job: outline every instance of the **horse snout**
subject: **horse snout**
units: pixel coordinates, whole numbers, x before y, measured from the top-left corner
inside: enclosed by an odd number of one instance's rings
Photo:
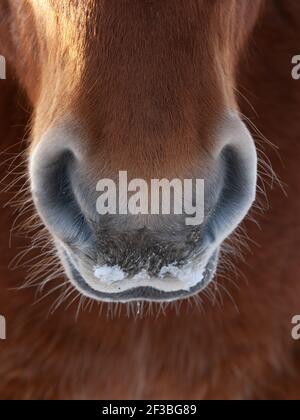
[[[50,130],[36,147],[31,156],[30,167],[32,193],[36,207],[43,221],[52,235],[68,277],[81,292],[98,300],[118,301],[139,300],[172,300],[189,296],[204,288],[212,280],[217,266],[218,256],[221,245],[245,217],[255,197],[256,183],[256,154],[253,141],[245,126],[237,117],[231,116],[218,132],[218,139],[210,144],[210,157],[206,163],[199,155],[199,168],[187,169],[186,174],[198,174],[200,176],[157,179],[132,179],[125,170],[110,177],[95,177],[95,165],[88,165],[93,160],[74,140],[67,136],[63,142],[61,129]]]

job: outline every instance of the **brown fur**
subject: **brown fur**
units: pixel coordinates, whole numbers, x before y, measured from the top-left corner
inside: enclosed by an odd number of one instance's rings
[[[22,284],[24,272],[20,270],[12,274],[7,268],[11,258],[24,243],[24,239],[15,237],[13,249],[8,249],[9,229],[13,219],[9,209],[1,210],[2,232],[0,312],[7,317],[8,340],[0,343],[0,398],[80,398],[206,398],[210,399],[299,398],[299,344],[291,339],[291,319],[300,309],[299,259],[300,255],[299,232],[300,192],[299,165],[300,151],[297,137],[300,133],[298,113],[300,105],[300,86],[290,78],[290,58],[299,52],[299,28],[300,6],[291,0],[277,1],[267,0],[263,16],[254,34],[249,55],[243,59],[239,69],[238,90],[249,99],[254,109],[241,97],[237,96],[243,111],[273,143],[279,147],[280,161],[276,152],[270,148],[265,149],[278,174],[287,185],[288,198],[278,187],[269,193],[270,210],[264,215],[258,217],[261,230],[249,222],[248,233],[259,246],[251,243],[252,253],[246,253],[246,262],[238,264],[248,280],[238,279],[238,287],[233,285],[231,272],[228,279],[218,278],[222,300],[218,295],[214,306],[207,296],[203,295],[203,311],[183,302],[178,316],[173,308],[166,308],[165,313],[143,319],[124,316],[109,319],[103,314],[98,317],[98,308],[82,311],[76,321],[76,305],[66,310],[60,308],[48,317],[48,310],[56,296],[49,296],[33,307],[34,290],[10,290]],[[23,129],[28,113],[24,113],[14,85],[1,82],[1,137],[4,150],[23,135]],[[18,59],[17,77],[25,86],[36,112],[35,135],[48,124],[44,108],[47,98],[42,89],[38,75],[39,69],[32,66],[26,53]],[[69,79],[70,95],[59,96],[59,83],[50,89],[66,110],[75,98],[72,83]],[[214,111],[225,99],[233,102],[232,92],[220,95],[219,88]],[[85,116],[91,104],[84,97],[78,108],[79,115]],[[19,38],[25,52],[29,43],[37,53],[39,49],[26,35]],[[48,113],[50,120],[57,118],[55,103]],[[96,138],[97,127],[89,120],[88,127]],[[13,52],[6,43],[3,53]],[[46,78],[49,83],[52,72],[48,68]],[[33,72],[29,75],[21,69],[29,69]],[[136,123],[141,128],[142,115]],[[34,19],[28,8],[28,19]],[[9,60],[16,63],[16,56]],[[112,107],[122,106],[113,102]],[[4,21],[9,24],[8,14]],[[25,22],[24,9],[21,14]]]

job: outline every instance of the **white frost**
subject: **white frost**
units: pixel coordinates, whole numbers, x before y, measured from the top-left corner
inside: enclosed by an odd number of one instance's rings
[[[168,274],[172,276],[177,277],[181,270],[176,265],[176,263],[174,263],[172,264],[164,267],[160,270],[159,277],[162,278],[163,278]]]
[[[95,267],[94,272],[94,276],[105,284],[112,284],[116,282],[122,281],[126,277],[125,274],[122,269],[118,266],[110,267],[106,265],[102,266]]]
[[[184,283],[186,288],[191,288],[202,281],[204,277],[204,270],[197,267],[191,265],[187,265],[183,267],[179,267],[175,264],[171,264],[162,268],[159,274],[159,278],[171,277],[176,279],[180,282]]]
[[[198,284],[204,279],[204,271],[203,267],[191,265],[187,265],[183,267],[179,267],[174,263],[161,269],[159,275],[156,277],[152,277],[144,270],[137,274],[130,277],[118,266],[110,267],[106,265],[102,266],[98,266],[94,268],[94,281],[92,278],[89,283],[96,290],[109,293],[121,292],[138,287],[151,287],[166,292],[172,292],[180,290],[184,290],[188,291],[197,284]]]

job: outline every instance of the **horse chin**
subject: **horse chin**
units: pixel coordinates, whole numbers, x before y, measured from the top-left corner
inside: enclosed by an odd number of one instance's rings
[[[146,301],[149,302],[170,302],[180,300],[187,299],[201,292],[213,281],[217,268],[219,257],[219,249],[215,251],[205,260],[188,263],[184,266],[179,268],[174,265],[168,267],[164,267],[157,276],[151,276],[147,272],[143,271],[134,275],[128,275],[117,267],[94,267],[91,270],[83,269],[83,267],[69,250],[58,244],[59,255],[67,276],[72,284],[83,295],[98,301],[119,303],[138,302]]]

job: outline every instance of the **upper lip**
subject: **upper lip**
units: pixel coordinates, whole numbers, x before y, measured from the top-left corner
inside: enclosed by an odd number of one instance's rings
[[[82,276],[71,259],[65,251],[63,251],[64,263],[68,265],[69,273],[73,282],[81,291],[85,295],[94,299],[102,301],[115,302],[144,301],[172,301],[180,299],[186,299],[202,290],[210,283],[214,276],[216,270],[218,258],[218,251],[215,252],[210,259],[205,269],[203,279],[197,284],[189,290],[181,290],[169,292],[159,290],[150,286],[144,287],[137,287],[129,289],[128,290],[116,293],[106,293],[94,290]]]

